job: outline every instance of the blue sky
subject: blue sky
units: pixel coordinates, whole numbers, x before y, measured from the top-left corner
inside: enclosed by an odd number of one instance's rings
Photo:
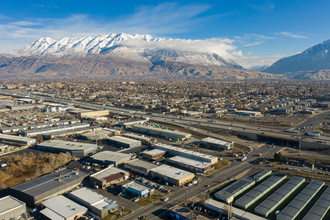
[[[0,52],[8,52],[19,48],[41,37],[47,36],[57,39],[68,36],[80,36],[117,33],[123,32],[128,33],[150,34],[156,37],[166,37],[190,39],[208,39],[215,38],[230,39],[232,45],[236,49],[232,52],[239,58],[241,62],[259,59],[259,63],[266,63],[278,57],[291,55],[302,51],[307,48],[330,38],[330,1],[323,0],[221,0],[159,1],[155,0],[151,1],[137,0],[116,1],[108,0],[103,1],[97,0],[92,1],[76,0],[12,0],[8,1],[0,1]]]

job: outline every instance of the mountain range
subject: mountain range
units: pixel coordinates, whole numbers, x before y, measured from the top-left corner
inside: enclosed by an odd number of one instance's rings
[[[119,34],[101,35],[94,37],[67,37],[57,40],[48,37],[42,38],[18,50],[6,55],[0,55],[0,78],[21,78],[32,79],[36,78],[89,79],[212,79],[277,79],[281,78],[324,79],[329,79],[329,73],[326,69],[330,69],[328,50],[329,46],[329,41],[324,42],[292,57],[283,58],[261,72],[253,70],[246,70],[232,60],[230,55],[225,51],[215,51],[197,43],[192,44],[190,40],[165,38],[155,38],[150,35]]]

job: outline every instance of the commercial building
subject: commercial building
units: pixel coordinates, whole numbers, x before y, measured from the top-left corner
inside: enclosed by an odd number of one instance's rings
[[[166,165],[162,165],[151,169],[150,172],[151,177],[157,177],[165,181],[165,182],[172,183],[170,184],[181,186],[187,183],[192,181],[195,176],[193,173],[180,169]]]
[[[138,159],[134,159],[134,160],[124,163],[124,168],[129,170],[135,173],[137,173],[141,175],[148,176],[151,169],[152,169],[158,166],[157,165],[143,161]]]
[[[87,213],[88,209],[86,207],[82,206],[71,200],[61,195],[55,197],[45,200],[47,201],[42,202],[41,206],[44,208],[40,212],[45,219],[53,220],[57,219],[66,220],[73,220],[77,219]]]
[[[304,217],[303,220],[320,220],[324,219],[325,216],[330,208],[330,188],[329,185],[320,197],[313,206]]]
[[[167,153],[165,152],[167,151],[158,149],[155,149],[151,150],[148,151],[148,150],[142,152],[141,154],[143,157],[143,158],[151,160],[154,160],[159,158],[165,155]]]
[[[210,155],[197,152],[189,150],[183,148],[177,147],[171,145],[161,144],[163,143],[159,143],[157,144],[153,144],[154,148],[164,150],[168,152],[169,154],[174,155],[183,156],[203,161],[214,164],[218,162],[218,157]]]
[[[183,168],[192,172],[199,173],[204,173],[214,168],[212,163],[210,163],[189,158],[180,156],[174,156],[167,161],[172,164]]]
[[[282,174],[275,174],[254,188],[246,194],[244,195],[235,202],[236,205],[242,208],[247,209],[257,201],[263,196],[278,185],[279,184],[286,179],[286,175]]]
[[[121,147],[127,148],[140,147],[141,145],[141,141],[136,140],[120,136],[114,136],[107,139],[107,142],[116,146]]]
[[[155,136],[162,137],[166,139],[181,140],[185,140],[190,138],[191,136],[191,134],[167,129],[157,128],[149,126],[141,125],[133,124],[135,125],[132,125],[131,129],[138,132],[147,134]]]
[[[96,130],[100,130],[103,128],[96,126],[87,126],[85,127],[72,129],[68,130],[56,131],[47,133],[42,135],[44,139],[45,140],[54,139],[60,137],[66,137],[72,135],[76,135],[94,131],[95,132]]]
[[[23,202],[14,197],[10,196],[7,196],[0,198],[0,218],[1,220],[14,219],[19,219],[25,215],[26,213],[26,204]]]
[[[126,184],[122,186],[124,192],[127,191],[131,192],[132,193],[141,197],[143,197],[148,196],[148,195],[153,193],[154,192],[154,188],[138,182],[134,181],[131,182]]]
[[[277,220],[293,220],[297,218],[297,217],[308,204],[322,188],[324,184],[324,182],[319,180],[312,180],[292,201],[281,211],[277,217]]]
[[[37,145],[37,149],[45,151],[58,153],[59,152],[68,152],[74,156],[82,157],[87,155],[91,153],[97,149],[97,145],[95,144],[91,144],[83,143],[73,142],[58,140],[50,140],[41,143]]]
[[[304,183],[305,179],[306,178],[295,176],[294,176],[265,200],[254,209],[256,213],[266,217],[272,212],[286,199],[293,193]]]
[[[103,130],[108,131],[110,132],[110,136],[117,136],[121,134],[121,131],[119,130],[107,128],[103,128]]]
[[[117,166],[130,160],[131,160],[131,155],[129,154],[116,152],[110,151],[103,151],[101,152],[94,154],[96,155],[91,156],[92,159],[96,161],[101,162],[105,164],[113,164],[116,166]]]
[[[233,149],[234,143],[235,142],[228,142],[213,138],[209,137],[208,137],[201,140],[201,146],[203,146],[210,149],[215,150],[229,150]]]
[[[226,202],[227,202],[229,198],[234,198],[238,196],[250,188],[254,185],[255,185],[255,181],[252,178],[248,177],[244,177],[237,180],[224,188],[216,193],[215,193],[214,197],[219,200]]]
[[[247,211],[242,210],[235,207],[232,207],[232,211],[233,217],[232,219],[236,219],[253,220],[265,220],[267,219],[254,214]],[[212,199],[208,199],[204,202],[204,206],[209,209],[210,209],[219,213],[226,214],[228,209],[228,205],[225,203],[220,202]]]
[[[124,122],[119,123],[119,126],[123,127],[125,126],[129,126],[139,124],[144,124],[144,123],[149,121],[149,118],[145,118],[147,119],[136,120]]]
[[[95,185],[99,186],[101,188],[105,188],[113,184],[118,183],[125,180],[129,178],[129,172],[112,166],[110,166],[98,172],[91,175],[90,178],[90,182]]]
[[[8,144],[13,145],[30,145],[28,146],[35,145],[37,143],[36,139],[32,138],[28,138],[19,136],[9,135],[4,134],[0,134],[0,143]]]
[[[98,216],[98,217],[103,218],[109,214],[110,213],[118,209],[118,205],[117,204],[112,202],[102,195],[92,190],[85,187],[77,190],[73,191],[68,194],[68,197],[76,202],[85,206],[93,213]]]
[[[80,184],[84,178],[88,176],[88,174],[83,172],[70,169],[65,169],[60,171],[51,173],[29,181],[15,186],[11,188],[15,196],[30,205],[33,205],[41,202],[47,199],[67,192],[71,190]]]
[[[145,135],[141,135],[143,136],[134,134],[129,133],[125,133],[127,134],[123,134],[123,136],[133,139],[140,141],[143,143],[147,144],[151,142],[152,139],[144,136]]]

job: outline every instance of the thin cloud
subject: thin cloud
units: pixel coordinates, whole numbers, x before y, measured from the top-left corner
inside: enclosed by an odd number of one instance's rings
[[[298,34],[294,34],[289,32],[279,32],[274,34],[280,35],[286,37],[300,39],[305,39],[309,37],[307,36]]]
[[[263,43],[265,41],[259,41],[257,42],[244,44],[243,46],[246,47],[250,47],[259,45]]]
[[[262,66],[269,66],[283,57],[285,56],[283,55],[277,55],[277,56],[259,57],[237,57],[233,60],[245,68],[250,69],[251,67]]]

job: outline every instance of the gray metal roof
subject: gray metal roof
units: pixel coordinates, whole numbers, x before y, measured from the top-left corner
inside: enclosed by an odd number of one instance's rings
[[[147,162],[142,160],[136,159],[135,160],[129,161],[124,164],[126,164],[138,167],[142,167],[146,169],[147,170],[149,170],[153,168],[158,167],[158,165]]]
[[[122,162],[122,163],[127,161],[131,159],[131,155],[124,153],[109,151],[103,151],[91,156],[92,159],[104,162],[108,162],[115,163]]]
[[[255,211],[259,213],[263,213],[267,216],[271,210],[275,207],[281,204],[281,200],[285,199],[286,196],[294,191],[297,187],[298,186],[305,181],[305,178],[296,176],[294,176],[287,182],[277,190],[265,200],[255,208]]]
[[[324,184],[324,182],[319,180],[314,180],[308,184],[288,205],[280,212],[277,218],[277,219],[282,220],[291,220],[295,218],[302,211],[305,206],[315,195],[321,188]]]
[[[316,202],[313,206],[308,212],[303,219],[304,220],[321,220],[326,214],[330,207],[330,187],[327,187],[327,188]]]
[[[273,172],[270,170],[265,169],[252,176],[253,179],[257,181],[258,181],[271,174]]]
[[[244,177],[227,186],[221,190],[219,192],[215,193],[215,197],[222,200],[226,201],[230,196],[232,196],[238,192],[242,190],[245,190],[251,184],[255,182],[252,178],[246,177]]]
[[[109,137],[108,140],[109,140],[122,143],[126,144],[130,144],[128,145],[136,143],[141,144],[141,141],[135,140],[130,138],[119,136],[112,136],[114,137]]]
[[[90,144],[86,143],[74,142],[59,140],[49,140],[51,141],[46,141],[39,144],[38,147],[39,148],[50,148],[67,150],[74,151],[80,151],[82,150],[87,152],[91,152],[97,149],[97,148],[96,144]]]
[[[40,177],[29,181],[18,185],[11,188],[13,189],[22,192],[29,195],[34,196],[40,195],[52,189],[58,188],[59,187],[65,184],[73,181],[77,179],[86,177],[88,174],[81,171],[77,171],[70,169],[65,169],[60,171],[51,173]]]
[[[286,177],[286,175],[282,174],[275,174],[260,184],[236,201],[235,204],[245,207],[246,207],[252,204],[255,199],[260,197],[264,194],[269,191],[279,183],[285,179]]]

